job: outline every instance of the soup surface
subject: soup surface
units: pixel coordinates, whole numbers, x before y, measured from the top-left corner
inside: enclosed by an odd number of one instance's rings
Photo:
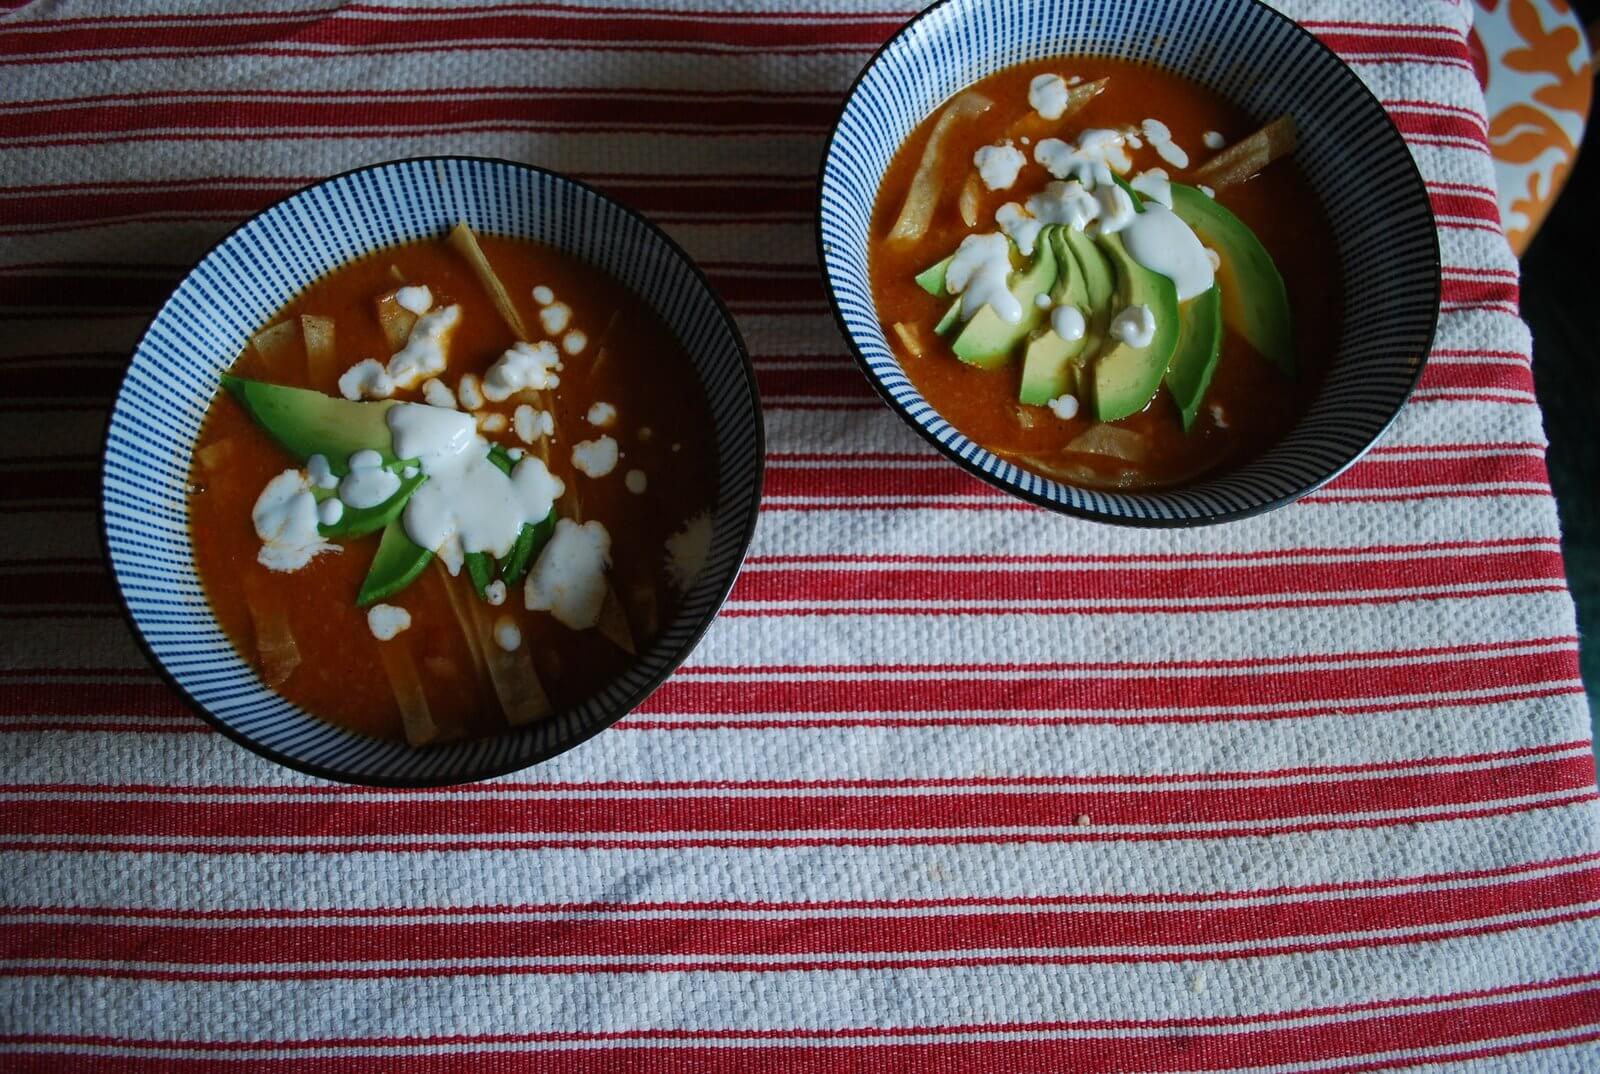
[[[472,550],[465,523],[411,583],[367,607],[358,606],[381,536],[333,537],[303,565],[286,570],[258,519],[269,483],[287,473],[287,487],[343,499],[347,485],[317,493],[317,463],[297,456],[228,390],[213,400],[196,447],[189,512],[195,561],[216,617],[236,647],[281,695],[321,718],[365,734],[423,742],[489,734],[580,700],[617,675],[658,626],[671,620],[681,591],[702,557],[717,473],[711,418],[690,360],[662,321],[633,294],[602,272],[545,246],[483,235],[480,247],[542,356],[559,355],[558,385],[493,392],[517,383],[498,374],[531,367],[501,364],[517,340],[470,261],[442,239],[387,248],[333,271],[279,311],[246,350],[229,371],[239,377],[384,406],[372,396],[397,399],[425,419],[447,409],[454,430],[498,446],[518,485],[492,474],[494,494],[540,487],[560,518],[588,522],[558,557],[551,532],[541,532],[525,578],[479,591],[461,561]],[[530,610],[527,588],[537,575],[548,590],[591,544],[596,522],[609,534],[606,610],[598,626],[568,626],[549,610]],[[416,342],[428,316],[453,308],[454,328],[441,349],[446,367],[407,386],[357,383],[350,367],[373,358],[369,372],[382,373]],[[332,355],[301,315],[333,325]],[[418,490],[391,524],[411,532]],[[422,490],[445,481],[424,464]],[[421,315],[395,303],[401,284],[414,290],[399,292]],[[478,560],[497,570],[500,548]],[[415,479],[418,465],[390,467]]]
[[[946,120],[935,165],[936,201],[924,233],[914,237],[894,234],[930,140],[957,96],[925,120],[898,150],[881,185],[874,209],[871,272],[875,302],[885,333],[908,375],[929,402],[969,438],[1035,472],[1085,486],[1133,489],[1177,485],[1248,461],[1280,439],[1310,405],[1337,341],[1340,283],[1332,232],[1313,193],[1290,159],[1278,159],[1248,180],[1205,192],[1244,223],[1270,254],[1287,291],[1293,369],[1266,359],[1241,333],[1234,305],[1252,284],[1225,255],[1211,261],[1222,309],[1221,348],[1187,427],[1166,383],[1125,416],[1100,422],[1095,407],[1094,314],[1087,321],[1090,343],[1056,399],[1021,402],[1028,341],[1052,330],[1049,312],[1001,364],[984,367],[958,358],[952,345],[971,318],[970,308],[947,332],[937,331],[958,294],[949,286],[932,295],[916,278],[975,236],[1015,232],[1005,221],[1028,217],[1036,195],[1059,192],[1080,179],[1104,210],[1110,203],[1082,168],[1075,176],[1041,162],[1043,142],[1059,138],[1068,149],[1114,134],[1130,167],[1111,165],[1118,178],[1148,192],[1140,177],[1156,169],[1170,182],[1200,188],[1196,172],[1221,148],[1247,138],[1258,124],[1221,97],[1171,72],[1123,61],[1077,56],[1024,64],[998,72],[970,87],[991,103],[982,113]],[[1105,80],[1097,96],[1051,121],[1029,99],[1037,78],[1059,75],[1058,93]],[[1014,182],[994,189],[980,175],[978,153],[986,147],[1013,150]],[[1013,282],[1025,273],[1029,261],[1012,242]],[[1106,213],[1078,228],[1097,239]],[[1181,304],[1186,328],[1192,299]],[[1012,170],[999,160],[998,180]],[[1195,228],[1207,248],[1217,246]]]

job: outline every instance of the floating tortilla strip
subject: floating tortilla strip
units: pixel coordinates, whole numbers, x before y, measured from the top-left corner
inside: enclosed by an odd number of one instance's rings
[[[527,646],[520,646],[511,652],[501,648],[494,636],[494,627],[486,607],[482,602],[468,599],[469,612],[488,666],[490,681],[508,723],[514,726],[521,726],[549,716],[553,708],[540,680]]]
[[[377,316],[391,354],[397,352],[408,342],[411,331],[418,318],[416,314],[399,305],[396,291],[390,291],[380,296],[376,301]]]
[[[892,327],[896,335],[914,357],[919,358],[925,357],[925,352],[920,334],[915,325],[897,321]]]
[[[1103,456],[1133,463],[1143,462],[1148,455],[1148,444],[1145,438],[1129,430],[1111,424],[1094,424],[1067,444],[1063,451]]]
[[[472,600],[458,587],[441,560],[435,558],[434,562],[439,580],[443,587],[458,625],[463,633],[479,682],[488,677],[488,668],[471,611]]]
[[[944,143],[950,132],[958,123],[987,111],[994,103],[987,97],[970,89],[956,96],[940,115],[928,140],[901,211],[889,235],[890,241],[902,242],[919,240],[926,234],[939,200],[940,190],[938,179],[939,165]]]
[[[272,369],[279,370],[293,359],[294,342],[297,335],[298,325],[292,320],[285,320],[262,330],[252,337],[252,345],[258,353]]]
[[[1192,182],[1218,190],[1248,181],[1273,162],[1293,152],[1297,145],[1297,128],[1292,115],[1284,114],[1248,137],[1221,151],[1193,173]]]
[[[450,233],[447,240],[451,247],[465,258],[489,296],[497,311],[518,340],[531,341],[530,335],[508,292],[490,264],[470,226],[463,221],[457,223]]]
[[[507,325],[519,341],[531,342],[524,322],[483,251],[474,232],[465,222],[458,222],[448,236],[448,243],[467,260]],[[613,584],[608,579],[606,600],[597,629],[609,640],[632,656],[636,651],[630,628]],[[577,493],[577,481],[568,482],[560,503],[562,515],[580,523],[583,519],[582,506]],[[517,393],[517,402],[526,401],[535,408],[555,412],[545,402],[543,394],[530,389]],[[535,447],[548,467],[550,460],[550,437],[542,437]]]
[[[278,687],[288,680],[301,663],[301,655],[288,621],[287,610],[276,594],[247,571],[242,578],[242,588],[254,629],[258,666],[264,683],[270,687]]]
[[[330,318],[318,316],[302,315],[299,320],[306,353],[309,377],[312,383],[320,388],[337,382],[339,374],[335,352],[335,322]]]
[[[440,739],[440,731],[432,716],[421,681],[412,662],[412,657],[403,640],[397,638],[379,643],[379,654],[400,710],[404,732],[408,743],[414,746],[426,745]]]
[[[1005,134],[1012,142],[1027,136],[1036,139],[1054,135],[1060,128],[1061,123],[1081,110],[1108,86],[1109,77],[1102,78],[1070,87],[1066,105],[1061,115],[1055,119],[1047,119],[1031,109],[1012,124]]]
[[[196,451],[196,458],[200,465],[209,472],[219,472],[226,468],[234,453],[236,445],[232,439],[220,439]]]
[[[979,174],[970,171],[961,191],[958,207],[963,221],[969,228],[977,226],[981,192]]]

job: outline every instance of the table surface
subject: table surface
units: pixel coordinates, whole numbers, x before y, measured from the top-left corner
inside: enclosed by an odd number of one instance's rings
[[[823,298],[811,237],[815,166],[844,86],[910,12],[885,3],[569,0],[443,6],[260,0],[244,7],[184,4],[191,18],[128,5],[39,2],[0,18],[0,517],[0,1064],[8,1070],[514,1070],[1050,1071],[1333,1070],[1594,1071],[1600,1064],[1600,818],[1576,650],[1511,255],[1498,222],[1482,104],[1466,48],[1469,2],[1285,1],[1374,88],[1415,150],[1440,221],[1446,284],[1438,347],[1398,424],[1363,462],[1318,495],[1260,519],[1188,533],[1122,531],[1062,519],[1016,504],[941,462],[876,401],[846,355]],[[95,536],[99,433],[133,340],[177,278],[229,226],[307,181],[366,162],[436,151],[526,159],[585,178],[662,223],[704,266],[737,315],[757,362],[769,437],[768,494],[749,563],[725,611],[684,670],[614,729],[540,769],[474,787],[418,792],[335,787],[272,767],[207,730],[147,668],[120,617]]]

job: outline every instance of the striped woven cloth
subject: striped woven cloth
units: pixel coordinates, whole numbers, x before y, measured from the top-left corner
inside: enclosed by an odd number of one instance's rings
[[[1600,1070],[1600,810],[1514,264],[1499,227],[1479,93],[1464,44],[1470,5],[1442,0],[1285,0],[1373,86],[1416,151],[1441,225],[1446,287],[1438,348],[1399,423],[1365,461],[1308,501],[1251,521],[1193,532],[1134,532],[1066,521],[999,496],[938,459],[868,393],[828,315],[813,254],[814,176],[825,132],[852,75],[911,12],[871,0],[789,0],[751,12],[730,0],[601,0],[194,4],[183,18],[127,4],[44,1],[0,16],[0,410],[0,1067],[8,1071],[672,1071],[687,1072],[1584,1071]],[[403,792],[329,786],[276,768],[209,732],[147,668],[120,618],[95,540],[98,437],[135,335],[183,271],[229,226],[306,181],[363,163],[433,151],[532,160],[583,177],[661,222],[697,257],[735,310],[758,364],[770,444],[768,496],[750,561],[726,610],[685,669],[615,729],[539,769],[464,789]]]

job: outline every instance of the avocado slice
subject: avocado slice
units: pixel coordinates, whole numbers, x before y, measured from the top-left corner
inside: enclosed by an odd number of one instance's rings
[[[935,327],[936,334],[944,335],[958,323],[961,304],[961,299],[957,298],[951,305]]]
[[[380,452],[386,465],[397,461],[392,453],[392,437],[385,414],[397,401],[355,402],[309,390],[224,375],[221,384],[240,402],[258,424],[302,463],[317,453],[325,457],[333,474],[340,476],[347,474],[349,456],[364,449]]]
[[[319,534],[325,538],[355,538],[381,530],[398,517],[411,496],[426,479],[426,475],[419,472],[409,478],[401,477],[401,482],[396,491],[387,501],[370,508],[345,508],[338,521],[332,525],[318,525]],[[337,495],[337,489],[312,488],[313,496],[320,502]]]
[[[946,274],[949,266],[955,255],[951,254],[939,262],[926,269],[914,278],[916,283],[930,294],[937,296],[945,294],[946,280]]]
[[[1052,242],[1048,241],[1048,227],[1040,234],[1032,264],[1024,271],[1012,274],[1010,289],[1022,307],[1022,317],[1014,324],[1002,320],[991,305],[984,305],[965,325],[953,344],[953,352],[965,362],[986,369],[997,368],[1008,361],[1014,348],[1036,328],[1043,318],[1043,312],[1035,304],[1035,297],[1052,289],[1057,277],[1057,263]]]
[[[1185,431],[1190,429],[1207,390],[1221,353],[1222,333],[1222,305],[1220,284],[1182,305],[1180,312],[1180,333],[1178,343],[1166,373],[1166,383],[1179,409]]]
[[[1052,329],[1047,328],[1031,340],[1026,351],[1019,395],[1019,402],[1029,405],[1044,405],[1068,391],[1071,383],[1074,362],[1082,356],[1089,340],[1088,333],[1076,340],[1066,341]],[[1053,306],[1075,305],[1088,321],[1090,308],[1083,270],[1076,265],[1076,259],[1063,233],[1065,228],[1052,229],[1049,237],[1058,265],[1057,281],[1051,292]]]
[[[1221,259],[1222,319],[1263,356],[1277,365],[1284,374],[1293,377],[1296,371],[1290,309],[1285,284],[1270,255],[1247,225],[1220,203],[1192,186],[1172,183],[1173,210]]]
[[[1074,255],[1076,266],[1082,269],[1089,308],[1094,314],[1105,313],[1105,321],[1109,323],[1109,308],[1115,288],[1115,274],[1111,264],[1092,239],[1082,231],[1069,228],[1061,228],[1063,237]]]
[[[1140,305],[1149,306],[1156,322],[1156,334],[1149,345],[1138,349],[1118,340],[1110,340],[1096,362],[1093,376],[1096,416],[1099,421],[1115,421],[1141,411],[1155,395],[1168,368],[1181,332],[1176,288],[1170,279],[1139,264],[1129,255],[1119,235],[1100,236],[1097,241],[1117,271],[1117,287],[1112,300],[1119,310]]]
[[[530,568],[534,560],[554,533],[557,519],[556,511],[554,507],[541,523],[525,524],[510,552],[499,563],[500,577],[510,586],[522,580]]]
[[[397,518],[390,521],[384,528],[376,554],[358,594],[356,602],[359,607],[366,607],[390,597],[404,589],[414,581],[433,559],[433,553],[415,544],[406,534],[402,522]]]

